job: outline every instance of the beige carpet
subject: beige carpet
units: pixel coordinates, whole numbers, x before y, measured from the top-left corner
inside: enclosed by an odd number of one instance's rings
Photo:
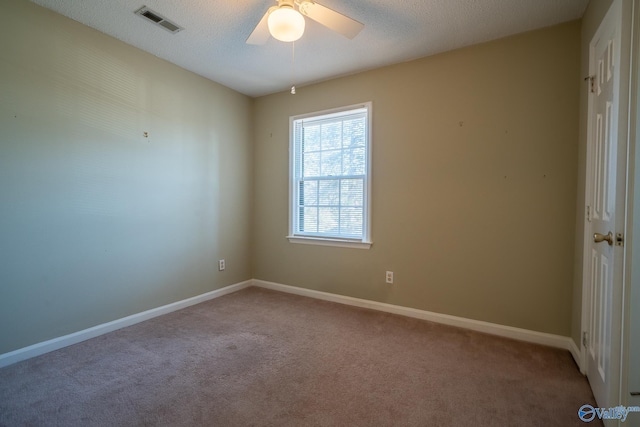
[[[582,404],[596,404],[585,378],[579,374],[569,352],[505,339],[413,319],[256,288],[250,288],[66,348],[0,370],[0,425],[5,426],[455,426],[583,426],[576,413]]]

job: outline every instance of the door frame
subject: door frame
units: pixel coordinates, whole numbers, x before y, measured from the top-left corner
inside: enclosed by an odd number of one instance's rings
[[[635,254],[636,262],[634,263],[633,248],[640,248],[640,197],[634,198],[636,191],[640,194],[640,169],[636,166],[640,164],[640,6],[634,2],[632,13],[631,56],[630,87],[629,118],[629,146],[628,179],[627,243],[625,250],[630,261],[627,265],[626,279],[623,290],[623,324],[620,385],[620,404],[624,406],[638,406],[639,398],[630,397],[631,388],[629,384],[631,351],[639,352],[640,342],[632,343],[630,336],[631,326],[640,327],[640,311],[632,312],[632,304],[635,300],[636,307],[640,306],[640,266],[638,249]],[[635,344],[635,348],[630,347]]]
[[[629,175],[633,167],[629,150],[635,145],[629,140],[630,110],[631,48],[634,0],[613,0],[607,15],[615,8],[620,8],[620,70],[618,110],[618,169],[616,183],[616,230],[610,230],[614,233],[622,233],[626,241],[629,238],[627,225],[629,204],[633,202],[633,194],[629,190]],[[630,254],[630,245],[626,242],[623,250],[619,251],[617,263],[621,263],[620,267],[614,269],[612,297],[611,340],[611,360],[609,377],[611,380],[608,406],[616,406],[620,404],[621,391],[624,368],[623,361],[625,353],[625,341],[622,337],[626,314],[625,308],[627,304],[625,300],[628,264],[627,259]],[[580,351],[580,371],[585,375],[587,371],[587,351],[582,338],[588,329],[590,318],[590,297],[591,267],[590,263],[591,255],[592,231],[587,216],[587,208],[593,189],[593,179],[591,165],[593,161],[592,145],[593,146],[591,129],[593,124],[591,115],[594,107],[594,98],[589,94],[587,118],[587,140],[585,172],[585,196],[583,236],[582,274],[581,338],[579,343]],[[589,44],[589,76],[593,75],[593,41],[600,30],[598,29]]]

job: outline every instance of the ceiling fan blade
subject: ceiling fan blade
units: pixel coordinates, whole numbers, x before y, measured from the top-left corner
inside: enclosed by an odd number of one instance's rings
[[[302,14],[335,31],[343,35],[348,38],[353,39],[363,28],[365,25],[329,8],[314,2],[303,0],[300,4],[299,9]]]
[[[272,10],[278,7],[270,7],[267,11],[246,41],[247,44],[256,45],[262,45],[266,43],[271,36],[269,31],[268,24],[268,17]]]

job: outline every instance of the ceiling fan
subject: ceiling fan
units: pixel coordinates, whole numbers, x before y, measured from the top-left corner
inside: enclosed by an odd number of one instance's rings
[[[311,0],[277,0],[277,5],[269,8],[247,40],[246,44],[259,45],[266,43],[270,36],[282,41],[289,42],[297,40],[302,36],[305,26],[305,16],[351,39],[355,37],[365,25],[357,21]]]

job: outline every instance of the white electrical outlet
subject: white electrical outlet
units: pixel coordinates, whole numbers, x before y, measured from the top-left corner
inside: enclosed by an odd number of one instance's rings
[[[220,260],[219,261],[219,271],[224,271],[225,269],[225,261],[226,260],[222,259]]]
[[[386,283],[393,284],[394,282],[394,273],[391,271],[386,271]]]

